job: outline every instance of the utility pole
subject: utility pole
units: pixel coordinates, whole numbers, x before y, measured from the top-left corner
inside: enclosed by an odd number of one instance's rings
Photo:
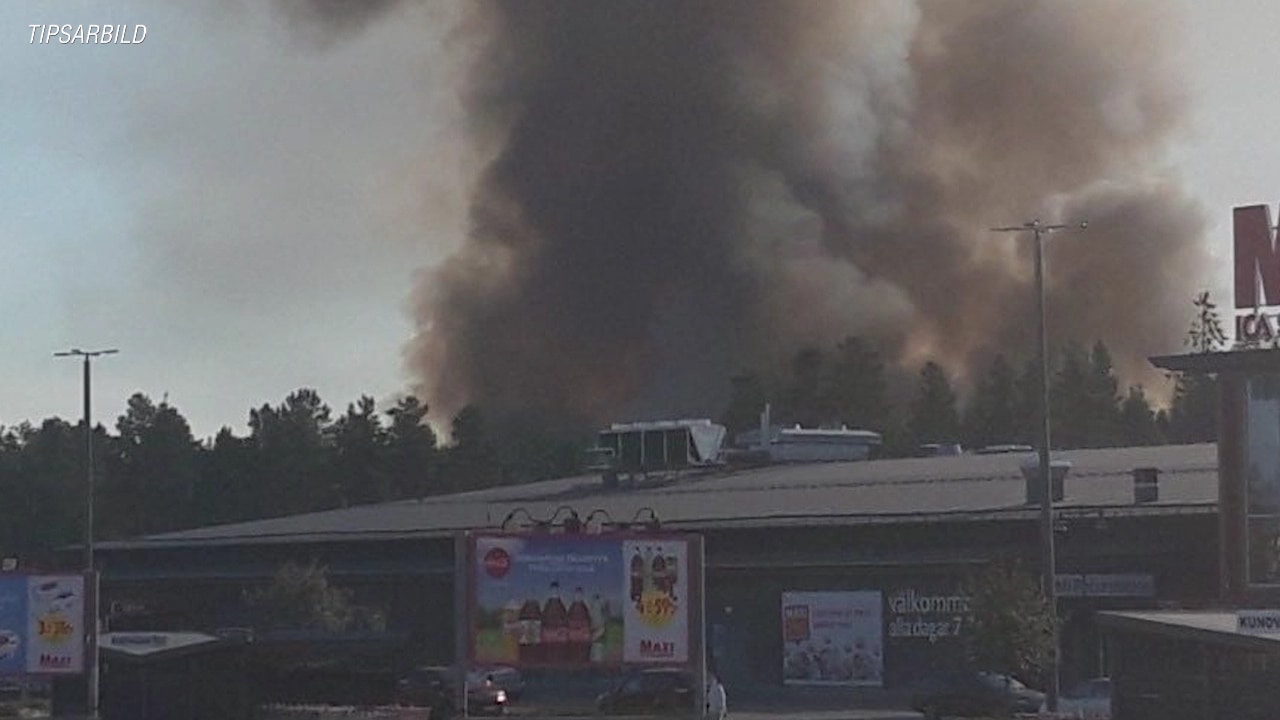
[[[94,503],[95,493],[93,449],[93,435],[91,417],[91,362],[94,358],[118,353],[118,349],[110,349],[87,351],[76,348],[65,352],[54,353],[54,357],[80,357],[83,361],[84,460],[86,484],[85,490],[84,559],[85,582],[90,612],[86,633],[84,669],[86,677],[86,710],[89,718],[98,717],[98,669],[97,656],[99,609],[99,596],[94,554]]]
[[[1051,610],[1052,645],[1049,684],[1046,690],[1046,704],[1050,712],[1057,712],[1060,693],[1059,625],[1057,615],[1056,566],[1054,534],[1053,487],[1050,453],[1051,432],[1050,423],[1050,380],[1044,275],[1045,265],[1044,260],[1043,239],[1046,234],[1073,228],[1087,229],[1087,221],[1072,225],[1062,224],[1047,225],[1036,219],[1021,225],[992,228],[993,232],[1032,234],[1035,242],[1034,251],[1035,277],[1038,311],[1038,357],[1041,380],[1040,406],[1039,473],[1041,492],[1040,516],[1042,591]]]

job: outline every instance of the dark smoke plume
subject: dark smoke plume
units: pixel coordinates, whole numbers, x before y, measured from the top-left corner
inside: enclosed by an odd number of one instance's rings
[[[472,73],[461,79],[474,144],[490,156],[473,192],[469,234],[455,256],[425,275],[414,296],[419,332],[409,349],[409,363],[444,414],[470,401],[500,411],[541,409],[592,420],[716,413],[725,398],[730,375],[745,368],[774,368],[804,342],[832,343],[850,332],[867,337],[904,369],[937,358],[963,380],[996,350],[1016,355],[1033,344],[1030,244],[987,228],[1031,220],[1090,220],[1090,231],[1053,237],[1049,273],[1054,337],[1107,341],[1128,380],[1147,379],[1145,355],[1176,349],[1203,256],[1200,213],[1173,181],[1160,177],[1162,154],[1181,126],[1184,106],[1164,4],[1089,2],[870,2],[725,0],[569,2],[518,0],[468,5],[467,35],[479,45]]]

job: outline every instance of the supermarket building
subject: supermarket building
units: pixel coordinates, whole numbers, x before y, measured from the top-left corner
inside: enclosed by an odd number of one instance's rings
[[[1019,558],[1030,572],[1038,571],[1038,503],[1028,492],[1018,453],[849,462],[792,463],[660,474],[633,484],[591,475],[176,532],[99,545],[103,613],[111,627],[215,630],[254,625],[243,592],[267,583],[281,563],[315,561],[327,567],[332,581],[352,591],[355,602],[378,609],[387,622],[378,632],[293,637],[297,641],[345,648],[350,657],[407,657],[416,662],[451,662],[455,646],[455,544],[461,531],[509,529],[512,522],[561,521],[575,514],[592,530],[600,521],[699,534],[705,538],[707,643],[725,685],[783,684],[784,654],[782,600],[784,593],[824,592],[879,593],[884,686],[894,688],[960,661],[965,579],[975,567],[998,559]],[[1214,444],[1063,451],[1054,455],[1071,463],[1057,510],[1057,564],[1065,682],[1106,672],[1108,651],[1094,619],[1098,611],[1205,607],[1213,603],[1219,592],[1218,454]]]

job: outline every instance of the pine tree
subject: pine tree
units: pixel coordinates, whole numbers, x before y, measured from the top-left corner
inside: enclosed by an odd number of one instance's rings
[[[1200,443],[1217,441],[1217,431],[1218,392],[1216,378],[1204,374],[1190,373],[1179,373],[1175,385],[1174,394],[1169,411],[1170,436],[1173,440],[1180,443]]]
[[[1120,410],[1120,430],[1119,439],[1127,446],[1141,446],[1158,444],[1161,439],[1160,429],[1157,422],[1157,418],[1140,384],[1129,388]]]
[[[1227,338],[1223,330],[1220,317],[1208,291],[1202,291],[1192,302],[1197,311],[1187,335],[1186,343],[1194,353],[1205,353],[1217,351],[1226,345]]]
[[[720,420],[732,435],[759,427],[759,417],[768,399],[768,394],[764,383],[758,374],[746,373],[732,377],[730,381],[731,386],[729,403]]]
[[[822,392],[825,358],[820,348],[811,346],[801,349],[795,356],[792,363],[792,375],[785,395],[781,414],[784,422],[797,424],[807,427],[815,427],[830,420],[830,408]]]
[[[918,395],[912,406],[909,427],[916,445],[931,443],[955,443],[959,438],[959,425],[956,396],[944,371],[937,363],[930,361],[922,368]]]
[[[1089,434],[1090,408],[1088,400],[1090,367],[1089,359],[1084,349],[1079,343],[1071,342],[1063,349],[1061,365],[1054,379],[1051,397],[1051,442],[1055,448],[1077,448],[1085,446]]]
[[[452,420],[451,431],[452,444],[445,455],[444,474],[450,492],[493,486],[501,480],[501,470],[496,448],[487,417],[479,408],[472,404],[461,409]]]
[[[1015,391],[1015,427],[1017,431],[1017,442],[1039,447],[1040,441],[1040,427],[1042,396],[1040,366],[1036,359],[1028,359],[1024,364],[1016,382]]]
[[[1205,374],[1189,373],[1177,373],[1175,377],[1175,389],[1169,412],[1170,437],[1175,441],[1185,443],[1212,442],[1217,439],[1217,421],[1218,391],[1216,378]],[[1207,353],[1219,350],[1227,341],[1216,308],[1207,291],[1199,294],[1193,302],[1196,311],[1187,334],[1186,345],[1195,353]]]
[[[848,337],[838,345],[825,373],[822,392],[831,415],[827,420],[854,428],[885,432],[889,417],[883,362],[879,354],[868,344],[856,337]]]
[[[1119,412],[1118,381],[1115,375],[1110,354],[1103,342],[1097,341],[1090,354],[1089,370],[1085,385],[1085,395],[1082,399],[1084,422],[1082,447],[1113,447],[1120,443],[1119,433],[1120,417]]]
[[[1014,369],[1003,355],[997,355],[978,384],[967,409],[964,426],[966,442],[973,447],[1010,443],[1020,440],[1025,428],[1018,427],[1019,400]]]
[[[387,411],[390,422],[387,431],[386,461],[389,473],[393,497],[398,498],[424,497],[434,491],[438,473],[438,442],[435,432],[425,420],[429,407],[412,395],[400,399],[395,406]]]

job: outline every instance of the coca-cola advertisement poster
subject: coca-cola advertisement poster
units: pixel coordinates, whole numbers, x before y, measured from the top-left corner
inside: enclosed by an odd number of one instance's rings
[[[883,648],[882,597],[879,591],[784,592],[782,598],[782,616],[784,640],[784,683],[794,685],[880,686],[883,681]]]
[[[610,666],[634,663],[688,663],[688,541],[673,536],[627,537],[522,534],[473,536],[471,655],[474,664],[555,667]]]
[[[622,555],[627,562],[626,601],[624,605],[624,661],[628,663],[668,662],[684,663],[688,661],[689,618],[687,542],[657,538],[623,542]]]

